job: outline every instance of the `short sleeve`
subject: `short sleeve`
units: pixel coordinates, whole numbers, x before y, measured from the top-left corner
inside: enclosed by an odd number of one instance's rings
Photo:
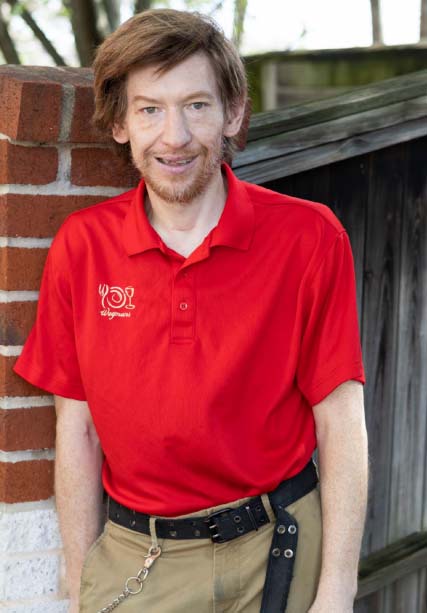
[[[37,310],[36,321],[25,344],[22,352],[14,367],[15,372],[32,384],[54,394],[73,399],[82,400],[86,399],[85,393],[80,374],[79,363],[74,332],[74,322],[72,298],[68,276],[71,266],[66,260],[66,252],[63,241],[63,234],[60,230],[51,247],[48,254],[43,274]]]
[[[354,265],[348,234],[344,231],[337,235],[318,266],[307,280],[307,286],[303,293],[304,299],[303,311],[305,314],[301,342],[301,347],[297,371],[297,385],[312,407],[320,402],[339,385],[348,380],[365,381],[358,322]]]

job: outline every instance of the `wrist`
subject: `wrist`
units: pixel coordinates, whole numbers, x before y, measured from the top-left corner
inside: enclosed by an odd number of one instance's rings
[[[335,573],[326,574],[322,573],[319,582],[317,593],[317,597],[329,599],[331,596],[343,603],[348,605],[353,603],[357,593],[358,584],[357,583],[357,576],[350,576],[344,573]]]

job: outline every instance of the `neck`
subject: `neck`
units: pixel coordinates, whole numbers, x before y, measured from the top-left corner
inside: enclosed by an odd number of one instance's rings
[[[219,169],[217,174],[211,180],[203,193],[188,203],[170,202],[163,200],[147,186],[147,193],[145,201],[145,205],[147,216],[152,226],[168,246],[185,255],[189,254],[217,224],[224,208],[227,194],[226,181]]]

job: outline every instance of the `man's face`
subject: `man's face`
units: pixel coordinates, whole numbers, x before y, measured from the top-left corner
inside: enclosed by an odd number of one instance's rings
[[[127,81],[127,112],[122,124],[113,126],[113,135],[116,141],[121,143],[130,142],[133,160],[149,188],[164,200],[170,202],[189,203],[203,192],[216,174],[220,172],[223,137],[237,135],[243,113],[243,107],[238,108],[231,117],[225,117],[213,69],[205,53],[196,53],[165,73],[156,74],[156,66],[133,69],[129,74]]]

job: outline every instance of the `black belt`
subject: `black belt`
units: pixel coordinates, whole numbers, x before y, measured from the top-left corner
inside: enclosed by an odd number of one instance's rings
[[[225,508],[207,516],[197,516],[180,519],[156,519],[156,533],[158,538],[181,539],[209,538],[215,543],[220,543],[228,541],[258,529],[270,521],[260,496],[256,496],[237,508]],[[268,494],[273,509],[276,515],[280,507],[287,506],[313,489],[317,482],[317,472],[311,461],[300,473],[284,481],[272,492]],[[108,515],[110,520],[124,527],[149,535],[149,515],[130,509],[110,498]]]
[[[298,539],[298,524],[295,518],[285,510],[288,506],[314,489],[318,483],[317,470],[311,459],[304,469],[293,477],[284,481],[273,491],[267,494],[276,518],[272,541],[270,547],[260,613],[283,613],[286,609],[292,578]],[[221,543],[258,529],[270,521],[260,496],[256,496],[237,508],[225,508],[206,517],[198,516],[181,519],[156,519],[156,533],[159,538],[180,539],[209,538],[215,543]],[[110,520],[125,527],[149,535],[149,515],[129,509],[110,498],[108,515]]]
[[[294,477],[281,483],[274,491],[268,494],[270,503],[276,516],[276,521],[269,553],[267,568],[260,613],[283,613],[286,609],[287,602],[293,575],[294,562],[297,549],[299,525],[294,517],[285,508],[314,489],[318,482],[317,469],[311,460],[303,471]]]

